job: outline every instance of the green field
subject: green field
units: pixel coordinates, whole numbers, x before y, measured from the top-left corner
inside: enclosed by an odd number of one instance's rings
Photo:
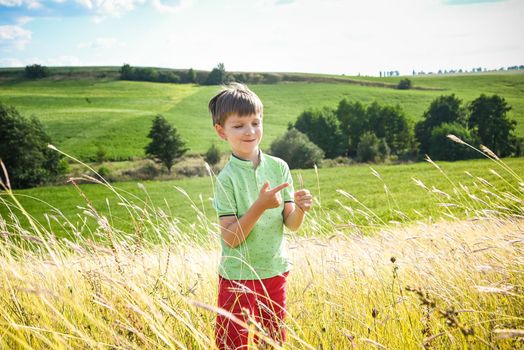
[[[98,146],[106,149],[108,158],[112,160],[126,160],[143,157],[148,133],[153,117],[159,112],[175,125],[187,142],[191,153],[204,153],[212,142],[219,141],[214,134],[207,108],[208,101],[218,90],[217,86],[207,87],[192,85],[120,81],[106,78],[77,80],[60,79],[56,80],[49,78],[40,81],[12,80],[0,81],[0,101],[14,106],[26,115],[36,115],[43,122],[55,145],[64,151],[85,160],[94,159]],[[390,88],[365,85],[365,81],[373,82],[396,83],[400,78],[347,77],[353,83],[314,83],[310,82],[251,85],[252,89],[259,95],[265,106],[265,136],[262,146],[266,150],[273,139],[284,133],[288,123],[294,121],[301,112],[308,108],[333,107],[343,98],[368,104],[377,101],[382,104],[400,104],[410,121],[417,122],[432,100],[441,95],[454,93],[466,103],[482,94],[500,94],[513,107],[508,116],[518,121],[517,135],[524,136],[524,73],[507,73],[503,74],[480,74],[449,76],[422,76],[410,77],[415,87],[426,88],[403,91]],[[364,85],[354,84],[357,79],[362,79]],[[220,147],[226,149],[226,144],[220,143]]]
[[[298,173],[302,175],[305,187],[311,190],[315,197],[315,208],[311,213],[308,226],[303,234],[317,234],[330,228],[316,225],[326,220],[338,222],[342,224],[351,222],[363,226],[386,224],[390,221],[399,222],[426,221],[430,218],[443,218],[448,212],[463,218],[466,214],[462,207],[481,205],[466,197],[464,186],[481,198],[488,197],[489,204],[494,198],[481,191],[485,189],[499,194],[505,191],[516,193],[518,184],[507,172],[490,160],[473,160],[448,163],[438,163],[445,175],[428,162],[400,165],[379,165],[375,166],[361,165],[345,167],[313,169],[292,172],[296,184]],[[111,184],[130,204],[126,204],[107,187],[93,184],[84,184],[79,187],[90,203],[102,214],[108,217],[114,226],[126,232],[133,231],[132,219],[127,210],[131,204],[139,208],[160,208],[171,218],[186,228],[200,221],[216,222],[214,210],[211,205],[212,189],[212,177],[169,181],[143,181],[143,188],[136,182],[125,182]],[[15,191],[16,195],[26,210],[39,222],[46,222],[44,214],[60,218],[49,222],[55,233],[64,235],[72,229],[61,227],[68,220],[76,227],[76,231],[86,223],[85,230],[96,226],[95,220],[85,214],[87,204],[84,198],[71,184],[66,186],[46,187]],[[518,174],[524,173],[524,157],[505,160],[510,168]],[[429,192],[416,184],[414,179],[420,180],[430,189],[434,188],[449,194],[450,198],[435,192]],[[451,213],[436,203],[454,203],[459,205]],[[344,191],[356,197],[362,204],[355,203],[337,190]],[[5,219],[9,216],[6,206],[0,204],[0,213]],[[487,180],[494,188],[483,184],[477,177]],[[489,169],[495,169],[504,179],[492,174]],[[13,209],[14,213],[24,221],[18,209]],[[1,193],[0,199],[8,200],[6,193]],[[379,174],[380,178],[373,174],[373,169]]]

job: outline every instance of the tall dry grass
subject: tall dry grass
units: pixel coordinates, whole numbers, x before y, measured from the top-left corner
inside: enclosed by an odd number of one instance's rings
[[[364,203],[341,190],[347,201],[341,202],[356,219],[352,221],[332,216],[320,206],[310,214],[303,235],[289,235],[289,245],[293,266],[289,279],[287,328],[288,340],[284,347],[291,349],[421,349],[510,349],[524,347],[524,236],[523,205],[524,185],[518,175],[505,168],[494,157],[494,163],[513,188],[511,192],[500,192],[479,180],[476,191],[456,185],[454,193],[439,194],[428,184],[423,184],[431,195],[443,196],[441,209],[447,211],[449,221],[402,224],[384,223],[367,210]],[[27,349],[143,348],[208,349],[214,346],[213,333],[217,284],[218,245],[217,226],[200,214],[198,203],[192,203],[197,219],[193,225],[184,225],[151,205],[144,191],[144,199],[134,198],[102,181],[93,179],[117,194],[126,208],[134,228],[134,232],[120,232],[111,225],[112,218],[101,216],[85,197],[84,219],[98,222],[96,230],[86,232],[82,222],[70,222],[57,210],[47,217],[48,222],[38,222],[20,206],[7,185],[5,191],[10,200],[1,199],[12,211],[10,220],[0,219],[0,348]],[[51,220],[70,230],[70,239],[57,239],[48,228]],[[453,210],[466,210],[468,219],[458,219]],[[262,338],[263,333],[253,321],[247,325]],[[25,217],[31,225],[22,227],[16,217]]]

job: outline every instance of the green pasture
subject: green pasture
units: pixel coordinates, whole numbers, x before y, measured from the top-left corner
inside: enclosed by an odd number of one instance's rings
[[[144,147],[148,141],[147,136],[153,117],[159,112],[175,125],[187,142],[191,153],[203,153],[215,141],[225,150],[227,145],[220,143],[213,130],[207,108],[208,101],[220,87],[214,86],[208,87],[184,84],[169,84],[112,80],[107,78],[76,80],[46,78],[39,81],[16,80],[0,81],[0,101],[14,106],[25,115],[35,115],[42,121],[56,146],[68,153],[85,160],[94,158],[99,147],[104,147],[110,160],[128,160],[144,156]],[[252,89],[259,95],[265,106],[265,137],[261,146],[266,150],[273,139],[284,133],[288,123],[294,121],[301,112],[308,108],[335,107],[342,98],[367,104],[377,101],[382,104],[400,105],[413,123],[418,120],[434,98],[441,95],[454,93],[466,103],[482,94],[501,94],[513,108],[508,115],[518,121],[517,135],[524,136],[524,74],[511,73],[497,74],[479,74],[448,76],[422,76],[410,77],[415,85],[426,89],[422,90],[398,90],[390,88],[357,84],[353,81],[397,83],[400,78],[347,77],[352,83],[313,82],[285,83],[266,85],[251,85]]]
[[[297,187],[299,172],[304,180],[304,186],[313,192],[316,202],[315,209],[310,213],[308,230],[323,226],[322,222],[329,218],[329,222],[355,223],[364,227],[370,223],[382,224],[390,221],[407,222],[443,218],[447,213],[464,217],[462,207],[482,207],[481,202],[475,202],[465,194],[469,191],[485,201],[487,196],[494,200],[496,196],[486,194],[486,190],[499,196],[503,190],[518,194],[518,183],[506,171],[490,160],[471,160],[449,163],[438,163],[444,173],[428,162],[400,165],[360,165],[345,167],[312,169],[292,172]],[[113,226],[129,232],[134,231],[131,218],[122,202],[109,188],[92,183],[79,185],[82,195],[70,184],[65,186],[46,187],[15,191],[16,197],[27,211],[38,221],[52,227],[58,235],[71,230],[68,225],[61,227],[67,220],[77,227],[73,232],[88,232],[87,228],[96,226],[93,218],[85,214],[88,203],[103,215],[107,216]],[[153,181],[143,182],[141,187],[138,182],[125,182],[112,184],[116,191],[137,208],[160,208],[168,217],[186,227],[204,222],[216,222],[215,213],[211,205],[212,189],[212,177],[169,181]],[[516,174],[524,174],[524,158],[514,158],[505,161]],[[3,192],[0,197],[5,204],[0,204],[0,215],[9,222],[12,221],[5,203],[12,203]],[[450,195],[451,199],[437,191],[429,192],[416,184],[414,179],[420,180],[430,189],[435,188]],[[450,211],[437,203],[453,203],[459,205]],[[360,204],[342,194],[338,190],[345,191],[358,199]],[[10,206],[14,214],[25,223],[19,210]],[[490,169],[496,170],[504,179],[493,174]],[[59,219],[46,221],[45,213],[49,219],[53,216]],[[477,178],[488,181],[490,186]]]

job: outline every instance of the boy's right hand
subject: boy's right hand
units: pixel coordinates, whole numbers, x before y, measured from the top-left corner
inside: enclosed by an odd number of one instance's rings
[[[280,206],[282,200],[281,198],[280,191],[284,188],[288,187],[289,185],[288,183],[284,183],[277,186],[269,190],[269,183],[267,180],[262,187],[257,201],[262,207],[262,208],[267,209],[276,208]]]

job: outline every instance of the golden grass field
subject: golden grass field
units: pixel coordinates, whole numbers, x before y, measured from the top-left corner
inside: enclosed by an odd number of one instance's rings
[[[498,192],[486,183],[482,197],[456,185],[456,197],[467,210],[467,217],[459,219],[450,213],[447,221],[432,222],[431,218],[409,224],[390,223],[366,228],[362,224],[333,220],[320,205],[309,213],[302,233],[289,235],[289,246],[292,265],[289,281],[286,349],[524,349],[524,184],[519,175],[504,167],[500,160],[494,158],[514,192]],[[160,210],[136,206],[122,196],[120,205],[127,208],[135,228],[133,232],[121,232],[114,228],[108,219],[97,212],[86,197],[84,215],[97,220],[98,226],[91,237],[57,238],[47,228],[49,223],[36,221],[20,207],[30,226],[10,224],[0,217],[0,349],[212,349],[216,299],[219,244],[216,223],[199,214],[197,222],[188,227],[170,219]],[[254,334],[264,338],[263,330],[250,320],[248,325]],[[361,210],[351,206],[359,201],[348,194],[347,210]],[[48,216],[48,220],[70,225],[65,218]],[[452,203],[443,195],[446,201],[441,207],[445,212]]]

